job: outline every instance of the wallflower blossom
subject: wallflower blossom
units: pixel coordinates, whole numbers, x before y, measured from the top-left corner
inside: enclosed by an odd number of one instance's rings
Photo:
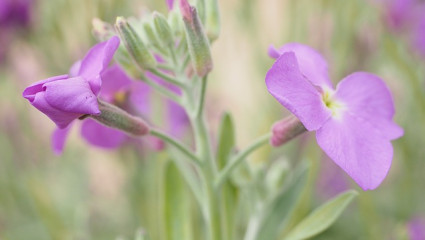
[[[350,185],[348,180],[345,174],[328,158],[324,156],[321,162],[320,170],[318,173],[318,178],[316,182],[316,192],[318,196],[325,200],[334,197],[343,192],[350,189]]]
[[[97,98],[102,84],[101,74],[111,60],[120,43],[119,38],[114,36],[107,41],[97,44],[89,50],[87,54],[81,62],[74,65],[70,72],[70,75],[62,75],[49,78],[35,83],[26,88],[23,93],[23,97],[30,101],[31,104],[46,115],[56,123],[57,127],[61,129],[65,128],[74,120],[86,114],[95,115],[100,114]]]
[[[150,93],[150,89],[145,83],[132,81],[118,65],[113,65],[102,72],[101,76],[102,80],[102,87],[99,98],[106,102],[116,105],[126,110],[134,107],[133,106],[131,99],[135,99],[134,95],[137,95],[137,110],[140,110],[143,115],[148,114],[149,108],[148,106]],[[125,133],[119,130],[105,126],[90,118],[83,119],[81,126],[81,136],[91,145],[106,149],[114,149],[119,147],[131,138]],[[56,154],[61,154],[63,150],[66,139],[72,124],[63,129],[57,128],[52,135],[52,148]],[[79,71],[79,61],[71,69],[70,73]]]
[[[100,99],[120,107],[134,115],[141,116],[145,119],[149,119],[149,117],[152,113],[151,105],[152,89],[144,82],[132,80],[118,65],[114,65],[106,69],[102,74],[102,89],[99,95]],[[106,149],[115,149],[121,147],[123,144],[131,142],[135,143],[137,139],[128,135],[121,131],[111,128],[99,123],[93,119],[87,118],[82,121],[81,128],[81,135],[90,145]],[[168,132],[175,137],[180,137],[188,124],[186,113],[179,105],[171,101],[166,101],[166,111],[167,113],[165,118],[168,124]],[[52,136],[52,148],[56,154],[61,154],[63,150],[65,142],[71,127],[71,125],[64,129],[56,129]],[[155,150],[162,150],[164,146],[163,142],[159,139],[148,135],[145,139],[149,146]]]
[[[0,26],[3,28],[13,26],[25,26],[29,24],[31,18],[31,14],[32,0],[0,0]]]
[[[408,234],[411,240],[421,240],[425,239],[425,219],[423,218],[417,217],[415,218],[414,218],[408,222]]]
[[[372,74],[364,72],[356,72],[344,78],[334,90],[329,77],[327,63],[319,53],[307,46],[296,43],[290,43],[277,50],[272,48],[268,51],[273,56],[279,56],[266,76],[266,83],[268,90],[278,101],[298,118],[308,131],[316,131],[316,137],[318,144],[327,155],[365,190],[375,189],[383,180],[389,171],[393,155],[391,140],[398,138],[403,135],[403,130],[392,121],[394,114],[394,105],[390,92],[384,82],[378,77]]]
[[[3,61],[10,44],[12,43],[17,32],[22,29],[29,27],[32,18],[31,13],[33,2],[32,0],[0,0],[0,62]]]
[[[406,37],[410,44],[413,49],[418,51],[418,53],[425,57],[425,14],[424,16],[425,8],[425,3],[421,0],[379,0],[382,2],[384,9],[384,17],[386,22],[390,29],[400,36]]]
[[[166,3],[169,10],[173,9],[174,4],[174,0],[166,0]]]
[[[118,65],[113,65],[102,72],[101,76],[102,80],[102,89],[98,97],[102,100],[118,106],[134,115],[141,116],[148,120],[152,112],[151,106],[152,104],[152,89],[144,82],[132,80]],[[90,118],[85,118],[81,124],[81,135],[86,142],[93,146],[105,149],[115,149],[120,147],[127,143],[142,143],[139,140],[119,130],[105,126]],[[182,121],[182,115],[187,117],[184,110],[174,102],[171,101],[167,103],[167,112],[173,112],[174,114],[165,116],[169,126],[169,133],[177,137],[181,135],[182,130],[188,123],[188,121]],[[67,128],[63,129],[57,128],[52,135],[52,148],[56,154],[61,154],[64,148],[65,143],[70,129],[73,124],[70,124]],[[163,142],[158,138],[150,136],[146,136],[143,143],[147,143],[149,147],[155,150],[162,150],[164,146]],[[78,61],[70,72],[78,71]]]

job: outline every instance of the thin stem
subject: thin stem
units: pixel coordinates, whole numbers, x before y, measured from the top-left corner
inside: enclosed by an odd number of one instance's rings
[[[172,59],[172,61],[175,67],[179,66],[178,65],[177,58],[174,50],[172,46],[170,45],[169,47],[169,51],[171,55]]]
[[[197,165],[199,165],[200,161],[197,156],[196,156],[186,147],[181,144],[173,138],[164,133],[160,131],[155,129],[151,129],[150,132],[150,134],[157,137],[161,139],[165,142],[175,147],[188,157]]]
[[[186,88],[186,85],[182,82],[170,76],[169,75],[157,70],[158,69],[149,69],[150,72],[166,81],[175,85],[182,88]]]
[[[207,82],[207,76],[204,76],[202,79],[201,86],[201,90],[198,103],[199,103],[196,113],[197,118],[200,118],[203,113],[203,109],[205,104],[205,97]]]
[[[208,227],[209,236],[209,240],[221,240],[221,231],[219,199],[219,193],[214,190],[214,182],[217,172],[217,167],[213,156],[210,142],[209,133],[204,116],[204,101],[206,90],[206,76],[202,81],[200,99],[192,100],[200,105],[196,105],[195,114],[193,111],[193,105],[185,107],[189,113],[195,137],[196,151],[198,158],[202,160],[202,165],[200,173],[204,183],[204,188],[205,206],[204,210],[205,220]],[[196,99],[192,94],[188,93],[191,99]]]
[[[156,66],[159,68],[160,68],[164,70],[173,71],[174,69],[174,67],[172,67],[167,64],[160,64],[160,63]]]
[[[267,134],[260,137],[245,149],[237,154],[230,162],[230,163],[226,165],[224,169],[220,172],[218,177],[215,182],[215,188],[218,189],[221,185],[228,177],[234,168],[238,166],[247,156],[262,146],[268,143],[271,136],[271,132]]]
[[[181,71],[183,72],[189,63],[190,59],[190,55],[186,55],[184,58],[182,65],[179,67],[180,71]]]
[[[181,105],[181,97],[176,94],[173,92],[165,88],[159,84],[155,82],[149,78],[143,75],[141,75],[141,79],[156,90],[166,97],[177,103]]]

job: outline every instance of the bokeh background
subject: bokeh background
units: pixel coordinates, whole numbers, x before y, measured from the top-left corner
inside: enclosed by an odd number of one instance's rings
[[[208,119],[213,133],[217,131],[219,120],[224,111],[231,112],[236,126],[238,147],[246,146],[254,138],[267,132],[273,123],[288,114],[267,92],[264,82],[265,74],[274,61],[267,56],[268,45],[278,46],[294,41],[312,45],[328,59],[330,74],[335,84],[352,71],[367,71],[381,76],[392,91],[396,107],[396,121],[405,129],[405,135],[394,142],[395,154],[389,175],[377,190],[365,192],[359,188],[321,152],[314,140],[314,134],[306,134],[284,147],[277,149],[267,147],[249,159],[251,168],[259,168],[269,164],[272,159],[283,158],[292,166],[301,161],[309,161],[312,167],[309,183],[297,212],[301,216],[337,193],[348,188],[358,189],[360,195],[334,226],[314,239],[409,239],[409,231],[425,217],[425,20],[420,20],[425,10],[421,1],[385,0],[220,0],[222,28],[220,37],[212,47],[215,68],[210,77],[207,99]],[[29,104],[20,94],[27,85],[50,76],[66,73],[73,62],[83,57],[85,53],[95,42],[91,32],[94,17],[113,23],[116,16],[138,16],[149,9],[167,13],[165,1],[153,0],[15,0],[28,3],[28,19],[0,20],[0,114],[0,239],[8,240],[33,239],[131,239],[139,228],[148,229],[152,239],[161,239],[161,223],[166,217],[161,210],[164,198],[162,190],[167,183],[161,166],[168,154],[127,146],[114,151],[91,147],[80,136],[78,128],[74,128],[62,156],[55,156],[50,147],[50,137],[55,125]],[[402,3],[418,4],[408,8]]]

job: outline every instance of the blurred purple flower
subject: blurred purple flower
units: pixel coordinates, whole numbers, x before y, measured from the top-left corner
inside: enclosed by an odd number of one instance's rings
[[[334,164],[328,157],[324,157],[321,162],[320,171],[318,176],[317,187],[317,194],[325,199],[328,199],[333,197],[340,193],[349,189],[349,183],[346,178],[343,172],[339,170],[337,165]]]
[[[384,4],[386,8],[386,18],[387,22],[391,28],[396,29],[400,29],[406,26],[412,19],[412,13],[414,10],[415,5],[417,0],[383,0]]]
[[[0,62],[4,61],[4,57],[9,46],[13,42],[13,38],[16,34],[16,31],[22,28],[25,28],[29,26],[31,19],[31,13],[33,2],[32,0],[0,0]]]
[[[408,224],[408,232],[410,239],[411,240],[424,240],[425,238],[425,220],[424,218],[416,217],[417,218],[413,218]]]
[[[169,10],[173,9],[174,4],[174,0],[166,0],[166,3]]]
[[[86,114],[96,115],[100,113],[97,100],[97,95],[99,94],[101,86],[101,74],[111,60],[120,43],[118,37],[113,37],[107,41],[97,44],[91,48],[83,60],[71,69],[70,75],[63,75],[50,78],[37,82],[26,88],[23,93],[23,97],[29,100],[32,105],[45,114],[52,120],[53,120],[60,129],[64,129],[74,120]]]
[[[384,6],[384,13],[386,21],[390,29],[394,31],[401,36],[406,36],[408,41],[410,41],[413,49],[418,50],[421,55],[425,57],[425,2],[418,0],[381,0]]]
[[[33,0],[0,0],[0,28],[10,27],[14,26],[15,27],[19,27],[26,26],[30,23],[31,17],[31,11]]]
[[[330,158],[339,166],[365,190],[375,189],[383,180],[389,171],[393,155],[391,141],[403,135],[403,130],[392,121],[394,114],[394,105],[390,92],[384,82],[378,77],[369,73],[361,72],[354,73],[344,78],[334,90],[329,77],[327,63],[320,54],[310,47],[296,43],[285,44],[280,50],[270,49],[269,53],[280,56],[266,75],[266,84],[269,91],[277,100],[300,120],[308,131],[316,131],[316,138],[319,145]]]

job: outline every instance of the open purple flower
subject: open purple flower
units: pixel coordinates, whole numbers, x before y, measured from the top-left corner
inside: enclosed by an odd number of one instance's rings
[[[327,63],[320,54],[310,47],[296,43],[285,44],[280,50],[270,49],[269,53],[278,58],[266,76],[266,84],[269,91],[278,101],[298,118],[308,131],[316,131],[316,138],[319,145],[328,156],[361,186],[364,190],[375,189],[383,180],[389,171],[393,155],[391,141],[403,135],[403,130],[392,121],[394,114],[394,105],[390,92],[384,82],[378,77],[372,74],[363,72],[356,72],[344,78],[334,90],[329,77]]]
[[[63,75],[50,78],[37,82],[26,88],[23,93],[23,97],[29,100],[32,105],[45,114],[61,129],[65,128],[74,120],[85,114],[96,115],[100,114],[97,99],[101,86],[101,74],[113,57],[114,54],[119,45],[119,38],[114,36],[107,41],[97,44],[93,47],[89,51],[82,61],[71,69],[70,75]]]

